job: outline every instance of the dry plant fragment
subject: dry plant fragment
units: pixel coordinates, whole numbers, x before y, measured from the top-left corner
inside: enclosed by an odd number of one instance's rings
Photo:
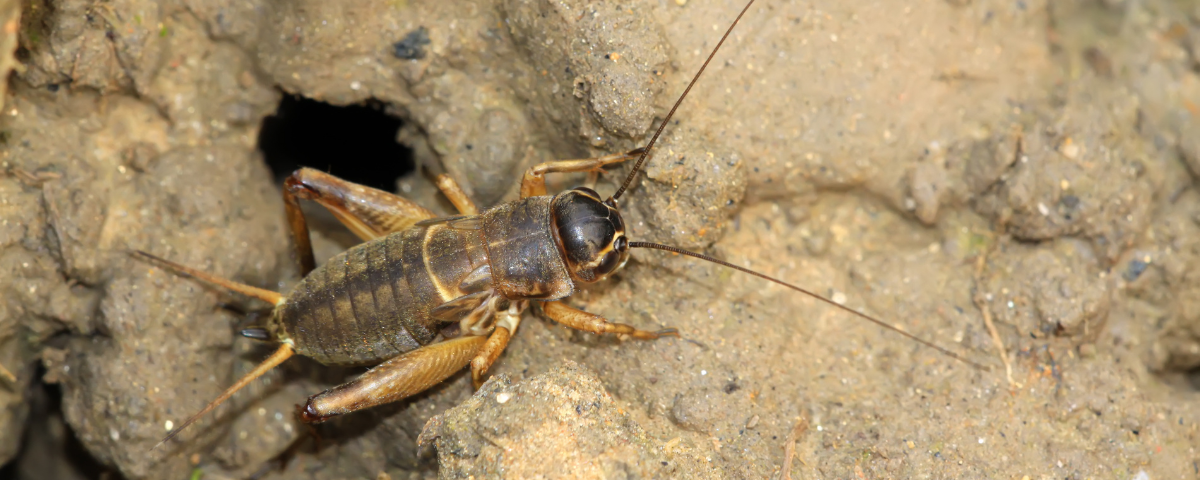
[[[791,480],[790,473],[792,462],[795,456],[795,445],[798,440],[807,430],[809,425],[807,419],[800,417],[787,438],[784,447],[785,455],[780,480]]]
[[[982,293],[983,273],[988,255],[994,247],[994,245],[986,251],[981,253],[976,260],[974,278],[976,290],[973,296],[973,301],[982,314],[986,327],[1005,367],[1007,383],[1011,386],[1018,387],[1022,386],[1013,380],[1011,362],[1008,357],[1006,348],[996,328],[984,294]]]

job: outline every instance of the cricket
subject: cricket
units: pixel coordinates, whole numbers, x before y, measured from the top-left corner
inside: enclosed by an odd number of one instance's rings
[[[240,331],[242,336],[278,345],[276,351],[196,413],[169,432],[157,446],[163,445],[259,377],[297,354],[331,366],[374,366],[356,379],[309,397],[296,413],[301,422],[314,423],[409,397],[432,387],[469,366],[476,389],[516,333],[526,310],[538,310],[545,318],[577,330],[651,340],[680,335],[675,328],[641,329],[571,307],[565,300],[582,287],[605,279],[625,266],[632,248],[655,249],[711,262],[807,295],[971,366],[984,370],[984,366],[867,314],[780,279],[700,253],[667,245],[638,241],[622,219],[620,199],[631,190],[662,132],[754,0],[750,0],[732,22],[645,146],[627,152],[586,159],[551,161],[529,168],[521,177],[520,199],[481,210],[453,178],[445,173],[435,178],[438,188],[458,211],[458,215],[438,218],[432,211],[398,195],[352,183],[311,168],[298,169],[285,180],[283,191],[289,231],[302,278],[289,292],[280,293],[223,279],[140,250],[131,254],[201,282],[262,301],[274,307],[262,323]],[[317,266],[301,201],[318,202],[364,242]],[[617,190],[606,198],[587,186],[549,195],[546,174],[596,171],[637,159]]]

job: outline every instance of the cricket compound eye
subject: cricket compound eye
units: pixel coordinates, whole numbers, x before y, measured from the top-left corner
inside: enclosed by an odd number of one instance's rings
[[[624,223],[615,205],[602,201],[594,190],[581,187],[557,195],[552,204],[552,228],[556,234],[560,251],[571,275],[575,280],[587,283],[598,281],[620,268],[628,259],[628,242],[625,238]]]
[[[621,253],[627,252],[629,248],[628,240],[623,234],[617,238],[615,242],[616,250]]]

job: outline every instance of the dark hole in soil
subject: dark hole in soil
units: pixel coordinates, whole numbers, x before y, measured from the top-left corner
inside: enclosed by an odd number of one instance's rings
[[[26,394],[30,410],[19,454],[11,461],[0,469],[0,479],[26,480],[55,478],[69,480],[101,479],[118,480],[122,478],[119,473],[108,469],[90,455],[74,434],[63,418],[61,388],[56,385],[49,385],[36,380]],[[41,379],[45,373],[45,369],[39,365],[35,377]]]
[[[1179,390],[1190,393],[1200,392],[1200,367],[1187,368],[1187,367],[1178,368],[1167,369],[1158,373],[1158,377],[1166,384]]]
[[[278,179],[282,179],[298,168],[306,166],[330,173],[346,180],[386,191],[394,191],[396,179],[414,170],[411,150],[395,141],[395,137],[403,121],[385,113],[381,103],[372,101],[365,104],[340,107],[294,95],[285,95],[275,114],[265,119],[258,140],[266,161]]]

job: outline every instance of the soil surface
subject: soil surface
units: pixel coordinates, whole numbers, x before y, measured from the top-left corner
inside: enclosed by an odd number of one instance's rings
[[[480,391],[462,374],[412,399],[337,419],[311,430],[293,419],[295,404],[360,372],[293,359],[157,450],[162,436],[263,358],[269,348],[235,335],[256,303],[212,290],[127,255],[136,248],[248,284],[286,292],[295,279],[278,187],[256,148],[258,129],[286,92],[341,106],[374,100],[407,122],[396,139],[412,147],[423,172],[448,172],[483,206],[515,199],[522,169],[540,162],[625,151],[643,145],[742,5],[735,0],[614,2],[555,0],[337,2],[0,0],[0,95],[0,364],[16,378],[0,380],[0,473],[25,478],[266,478],[742,478],[1192,478],[1200,461],[1200,163],[1200,6],[1188,0],[957,0],[906,2],[759,0],[748,12],[665,130],[645,170],[620,202],[632,238],[694,249],[792,282],[990,367],[978,369],[796,292],[720,266],[657,251],[639,250],[620,274],[576,293],[569,304],[642,329],[678,328],[682,336],[649,342],[584,334],[530,314]],[[423,173],[400,179],[396,190],[443,214],[453,213]],[[347,247],[344,231],[317,231],[321,259]],[[629,165],[602,174],[596,188],[610,194]],[[551,178],[552,192],[589,180],[583,174]]]

